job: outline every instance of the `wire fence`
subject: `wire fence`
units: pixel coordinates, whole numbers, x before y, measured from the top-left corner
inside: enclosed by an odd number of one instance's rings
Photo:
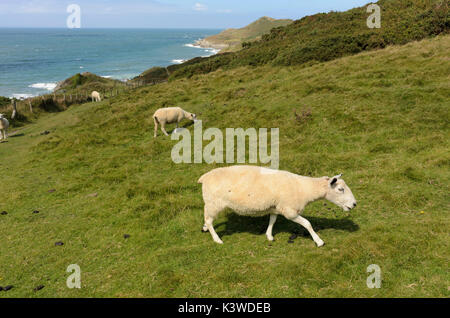
[[[102,100],[111,100],[113,98],[131,90],[146,86],[150,86],[165,82],[168,80],[158,80],[147,82],[139,80],[138,81],[128,82],[108,88],[87,90],[79,90],[66,92],[63,90],[48,94],[36,96],[24,99],[12,99],[11,104],[4,106],[1,112],[11,113],[10,118],[14,119],[26,113],[34,113],[40,110],[48,112],[55,112],[62,111],[73,105],[94,102],[94,100],[91,95],[93,91],[97,91],[100,95]]]

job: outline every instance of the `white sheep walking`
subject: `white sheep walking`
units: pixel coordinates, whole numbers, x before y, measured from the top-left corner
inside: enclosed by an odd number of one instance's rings
[[[270,214],[270,219],[266,234],[269,241],[273,241],[272,229],[278,215],[282,215],[306,228],[319,248],[324,243],[313,229],[309,221],[300,216],[307,204],[320,199],[326,199],[342,208],[343,210],[348,211],[356,207],[356,201],[350,189],[339,175],[332,178],[327,177],[313,178],[301,176],[285,171],[279,171],[253,166],[232,166],[224,168],[215,169],[203,175],[198,182],[202,184],[203,199],[205,204],[204,209],[205,224],[202,230],[211,232],[213,240],[219,244],[223,243],[213,228],[213,222],[224,209],[230,208],[240,215],[253,216],[261,216]]]
[[[4,114],[0,114],[0,140],[6,140],[7,138],[7,131],[9,127],[9,122],[4,116]]]
[[[95,91],[94,90],[91,94],[91,97],[93,101],[97,102],[101,102],[101,96],[99,92]]]
[[[159,109],[154,113],[153,117],[155,126],[154,131],[154,135],[155,139],[157,136],[158,122],[161,126],[161,130],[167,137],[168,135],[165,129],[165,125],[168,124],[176,123],[176,128],[178,128],[180,122],[184,119],[188,119],[194,121],[197,119],[196,114],[190,113],[184,110],[179,107],[170,107],[168,108],[163,108]]]

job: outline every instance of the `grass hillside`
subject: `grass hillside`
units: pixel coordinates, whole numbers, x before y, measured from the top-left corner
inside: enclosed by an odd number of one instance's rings
[[[403,44],[443,33],[449,33],[450,27],[449,0],[381,0],[377,2],[381,9],[381,29],[368,29],[366,22],[370,14],[366,11],[367,6],[356,8],[343,12],[337,12],[323,13],[307,16],[286,26],[272,29],[270,33],[264,35],[260,41],[245,43],[243,50],[229,54],[221,54],[199,60],[195,63],[190,63],[178,68],[171,77],[189,77],[195,74],[203,74],[222,68],[229,69],[242,66],[255,66],[268,65],[283,66],[309,64],[332,60],[343,56],[352,55],[360,52],[383,48],[393,44]]]
[[[254,41],[261,38],[263,34],[269,33],[271,29],[278,27],[285,26],[293,22],[291,19],[275,19],[268,17],[263,17],[242,28],[238,29],[231,28],[227,29],[220,33],[206,38],[197,42],[204,47],[212,47],[221,49],[221,52],[238,50],[242,48],[242,43]]]
[[[126,85],[124,82],[117,80],[102,77],[92,73],[85,72],[83,73],[79,73],[59,83],[55,90],[56,93],[61,93],[63,92],[68,93],[87,92],[91,92],[95,90],[99,92],[106,92],[112,89],[116,89],[125,87]]]
[[[6,143],[0,144],[0,173],[3,185],[0,194],[0,222],[0,286],[15,285],[9,292],[0,292],[0,297],[379,297],[449,297],[449,213],[448,198],[450,177],[449,128],[449,66],[450,36],[439,36],[434,38],[309,66],[272,67],[241,67],[137,89],[106,102],[86,104],[44,117],[20,130]],[[358,201],[358,208],[348,213],[324,201],[308,206],[304,214],[327,245],[318,249],[306,231],[281,217],[274,227],[275,242],[269,244],[264,233],[269,217],[251,218],[225,214],[214,223],[225,244],[221,246],[213,242],[209,234],[202,233],[203,218],[201,189],[197,181],[200,175],[220,165],[194,164],[173,164],[170,151],[176,142],[165,137],[153,138],[151,115],[159,107],[176,105],[198,114],[205,127],[280,128],[280,168],[303,175],[324,176],[342,172]],[[66,267],[77,263],[82,269],[82,289],[68,289]],[[381,268],[383,281],[381,289],[368,289],[366,267],[377,263]],[[299,234],[292,245],[286,241],[295,231]],[[39,285],[46,286],[38,292],[32,290]],[[64,246],[54,246],[60,240]]]

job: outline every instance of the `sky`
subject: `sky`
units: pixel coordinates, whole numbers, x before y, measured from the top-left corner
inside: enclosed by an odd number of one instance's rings
[[[0,27],[11,27],[44,28],[53,27],[65,28],[68,15],[67,8],[71,3],[79,6],[81,10],[81,28],[211,28],[218,29],[242,27],[263,16],[269,16],[275,18],[283,18],[298,19],[304,16],[321,12],[342,11],[367,4],[371,0],[192,0],[60,0],[0,0]]]

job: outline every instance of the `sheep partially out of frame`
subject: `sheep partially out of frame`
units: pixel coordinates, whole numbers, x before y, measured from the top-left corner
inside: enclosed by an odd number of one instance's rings
[[[324,243],[313,229],[309,221],[300,216],[307,204],[320,199],[325,199],[348,211],[356,207],[356,201],[350,189],[342,179],[340,175],[331,178],[327,177],[313,178],[298,175],[285,171],[279,171],[253,166],[232,166],[224,168],[215,169],[203,175],[198,182],[202,184],[202,188],[204,203],[204,215],[205,223],[202,231],[209,231],[214,241],[220,244],[223,243],[213,228],[213,222],[221,212],[227,208],[234,210],[238,215],[255,216],[261,216],[270,214],[270,219],[266,234],[269,241],[273,241],[272,229],[278,215],[282,215],[288,219],[301,225],[307,229],[317,246],[321,247]]]
[[[3,114],[0,114],[0,140],[6,140],[7,138],[7,131],[9,127],[9,121],[5,118]]]

